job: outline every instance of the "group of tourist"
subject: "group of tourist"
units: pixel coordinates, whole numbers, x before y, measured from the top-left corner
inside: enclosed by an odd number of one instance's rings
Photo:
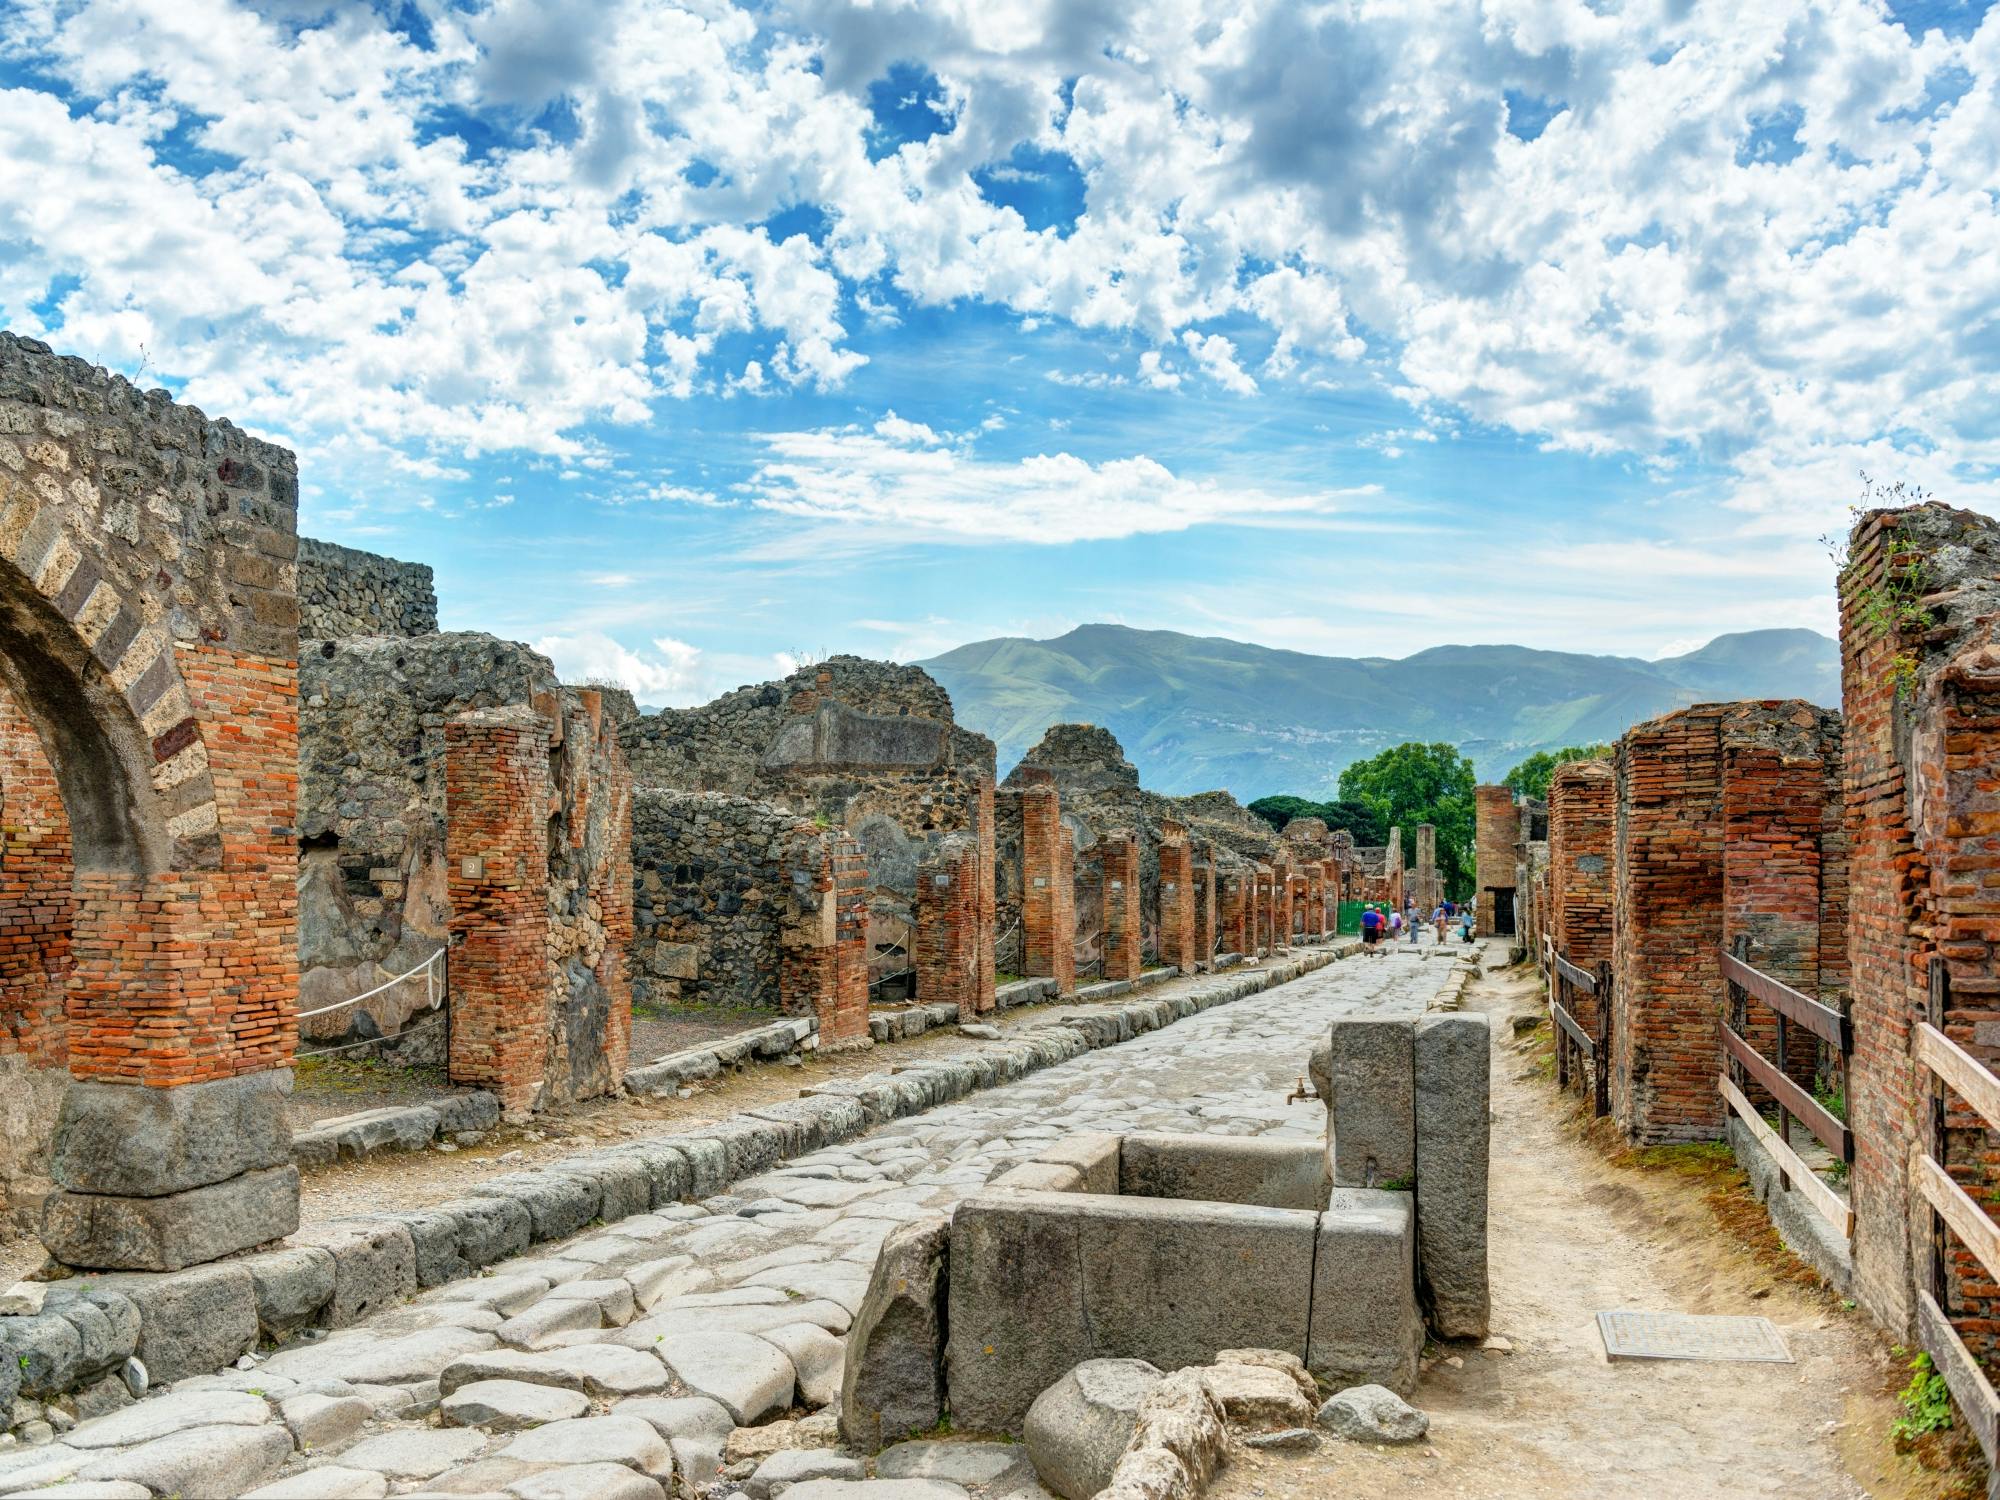
[[[1419,920],[1414,898],[1406,898],[1402,911],[1376,903],[1366,903],[1361,917],[1361,933],[1364,946],[1379,946],[1385,938],[1391,942],[1405,937],[1413,945],[1418,942],[1420,929],[1425,923]],[[1434,928],[1437,944],[1447,942],[1450,929],[1456,924],[1462,943],[1472,942],[1475,922],[1473,906],[1447,900],[1441,902],[1428,917],[1428,923]]]

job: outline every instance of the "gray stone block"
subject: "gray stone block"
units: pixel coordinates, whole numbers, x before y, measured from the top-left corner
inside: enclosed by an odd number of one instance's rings
[[[584,1228],[598,1214],[600,1199],[597,1180],[554,1172],[518,1173],[483,1181],[466,1190],[474,1198],[505,1198],[519,1203],[529,1214],[535,1243],[566,1238]]]
[[[1167,1134],[1132,1133],[1123,1138],[1118,1190],[1126,1196],[1198,1200],[1313,1211],[1325,1204],[1330,1186],[1326,1152],[1320,1142]]]
[[[286,1111],[293,1077],[288,1069],[263,1071],[165,1089],[73,1079],[65,1094],[53,1144],[51,1174],[59,1185],[73,1192],[124,1197],[156,1197],[220,1183],[248,1172],[289,1165],[291,1133]]]
[[[261,1253],[236,1263],[248,1270],[253,1286],[258,1324],[264,1336],[273,1343],[281,1343],[319,1320],[320,1312],[333,1297],[335,1270],[332,1254],[321,1248],[304,1246]]]
[[[598,1193],[598,1206],[594,1217],[608,1223],[651,1211],[654,1206],[652,1175],[645,1164],[628,1154],[611,1150],[563,1159],[553,1169],[568,1174],[587,1176],[596,1182]]]
[[[228,1180],[157,1196],[122,1196],[66,1191],[54,1191],[44,1200],[41,1239],[53,1257],[78,1268],[173,1271],[290,1235],[298,1226],[298,1169],[287,1160],[286,1165],[249,1171]]]
[[[156,1495],[213,1496],[238,1495],[271,1479],[293,1452],[291,1437],[282,1426],[266,1425],[257,1427],[209,1426],[191,1428],[94,1461],[78,1472],[78,1483],[124,1480],[140,1483]]]
[[[32,1397],[60,1394],[74,1387],[83,1372],[83,1339],[76,1326],[53,1312],[46,1311],[41,1314],[0,1320],[0,1355],[16,1371],[20,1389]]]
[[[1335,1185],[1343,1187],[1410,1187],[1415,1175],[1414,1027],[1410,1020],[1342,1019],[1332,1025],[1329,1046],[1313,1055],[1314,1077],[1328,1103],[1330,1129],[1333,1141]]]
[[[723,1147],[730,1181],[734,1182],[774,1165],[784,1158],[788,1132],[783,1127],[767,1122],[735,1117],[724,1121],[703,1133]]]
[[[1208,1361],[1224,1348],[1264,1347],[1304,1354],[1313,1272],[1315,1216],[1309,1212],[1211,1203],[1011,1191],[978,1194],[959,1203],[954,1215],[950,1247],[949,1402],[954,1422],[970,1429],[1018,1434],[1032,1400],[1071,1368],[1089,1358],[1138,1358],[1168,1370]]]
[[[322,1248],[332,1255],[335,1268],[335,1289],[322,1314],[324,1327],[344,1328],[406,1299],[417,1290],[414,1243],[408,1229],[396,1220],[355,1218],[310,1225],[294,1236],[295,1244]]]
[[[117,1291],[129,1298],[139,1311],[140,1326],[136,1352],[155,1386],[212,1372],[230,1364],[255,1347],[258,1335],[258,1309],[254,1280],[245,1262],[235,1261],[189,1268],[169,1275],[124,1275],[98,1278],[99,1288]]]
[[[639,1163],[648,1176],[653,1207],[675,1205],[689,1196],[692,1174],[686,1157],[675,1148],[653,1141],[643,1141],[611,1149],[616,1154],[627,1156]]]
[[[411,1236],[417,1285],[424,1288],[438,1286],[466,1275],[477,1268],[463,1258],[460,1248],[459,1223],[455,1216],[434,1209],[408,1211],[382,1216],[385,1221],[401,1224]]]
[[[1143,1399],[1162,1378],[1162,1371],[1139,1359],[1104,1359],[1083,1362],[1041,1393],[1031,1405],[1024,1423],[1024,1440],[1038,1480],[1066,1500],[1089,1500],[1110,1484],[1112,1474],[1131,1439]]]
[[[884,1238],[868,1287],[847,1336],[840,1405],[841,1431],[849,1443],[868,1452],[936,1426],[945,1409],[946,1296],[950,1225],[943,1217],[930,1217],[901,1224]]]
[[[1095,1132],[1080,1135],[1056,1142],[1038,1152],[1033,1160],[1038,1163],[1075,1168],[1080,1180],[1077,1190],[1094,1194],[1117,1194],[1120,1190],[1121,1156],[1121,1137],[1113,1133]]]
[[[1490,1120],[1490,1030],[1486,1016],[1474,1012],[1427,1015],[1415,1027],[1416,1190],[1420,1291],[1432,1328],[1443,1339],[1480,1339],[1488,1333],[1490,1310],[1488,1266],[1488,1184]]]
[[[121,1346],[118,1329],[102,1309],[75,1292],[65,1289],[60,1292],[52,1290],[45,1304],[44,1313],[62,1318],[76,1330],[80,1343],[77,1373],[71,1384],[83,1384],[122,1362],[131,1354],[136,1335],[136,1326],[129,1330]]]
[[[1411,1194],[1364,1189],[1335,1189],[1329,1209],[1320,1216],[1318,1252],[1312,1273],[1311,1329],[1305,1359],[1313,1375],[1336,1388],[1374,1383],[1404,1394],[1414,1388],[1425,1331],[1415,1296],[1416,1238]]]
[[[867,1116],[863,1108],[852,1100],[829,1096],[817,1096],[752,1107],[747,1113],[754,1118],[797,1129],[799,1133],[798,1144],[790,1154],[802,1154],[851,1139],[866,1129]]]
[[[482,1089],[450,1095],[435,1101],[432,1106],[438,1114],[440,1130],[446,1133],[471,1130],[490,1130],[500,1122],[500,1106],[496,1096]]]
[[[436,1205],[432,1212],[450,1215],[457,1227],[459,1256],[469,1268],[478,1269],[526,1251],[533,1242],[532,1219],[526,1205],[509,1197],[455,1199]]]
[[[1802,1194],[1783,1185],[1781,1170],[1763,1145],[1733,1113],[1725,1121],[1726,1138],[1738,1163],[1743,1167],[1752,1195],[1764,1205],[1786,1246],[1815,1268],[1843,1295],[1851,1290],[1854,1276],[1850,1244]]]
[[[713,1196],[728,1186],[730,1182],[727,1153],[721,1143],[704,1135],[675,1135],[666,1138],[663,1143],[680,1152],[688,1163],[690,1178],[686,1196],[698,1199]]]

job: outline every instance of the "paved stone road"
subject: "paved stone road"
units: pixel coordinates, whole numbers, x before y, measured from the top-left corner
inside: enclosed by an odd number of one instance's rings
[[[237,1495],[312,1497],[470,1493],[522,1500],[657,1500],[676,1472],[695,1488],[713,1483],[722,1464],[752,1500],[767,1500],[774,1485],[809,1483],[794,1500],[832,1500],[824,1482],[862,1478],[863,1466],[837,1450],[832,1427],[847,1325],[864,1292],[880,1241],[897,1222],[943,1209],[1061,1136],[1096,1130],[1315,1135],[1324,1127],[1318,1102],[1285,1103],[1321,1030],[1336,1015],[1420,1013],[1454,972],[1448,955],[1407,951],[1350,959],[1281,986],[787,1163],[700,1204],[634,1217],[424,1295],[361,1325],[274,1355],[253,1369],[180,1381],[171,1392],[77,1427],[51,1447],[0,1455],[0,1497],[49,1489],[60,1496]],[[909,1444],[881,1455],[878,1476],[930,1479],[929,1500],[981,1491],[1039,1493],[1013,1445]],[[775,1422],[796,1405],[814,1415]]]

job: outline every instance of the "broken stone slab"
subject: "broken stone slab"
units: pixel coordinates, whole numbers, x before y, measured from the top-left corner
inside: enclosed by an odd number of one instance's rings
[[[464,1303],[490,1309],[504,1317],[517,1314],[538,1302],[549,1289],[550,1283],[543,1277],[515,1273],[470,1279],[439,1289],[431,1299],[438,1303]]]
[[[725,1330],[708,1333],[686,1333],[662,1337],[653,1349],[688,1391],[710,1397],[727,1409],[737,1426],[749,1426],[791,1405],[797,1377],[789,1359],[772,1344],[752,1334]]]
[[[1336,1187],[1409,1188],[1415,1176],[1414,1024],[1409,1020],[1374,1020],[1345,1017],[1333,1023],[1327,1045],[1312,1054],[1311,1071],[1327,1107]]]
[[[501,1111],[498,1097],[486,1090],[473,1090],[448,1095],[430,1103],[439,1116],[439,1129],[446,1133],[490,1130],[499,1124]]]
[[[287,1162],[284,1166],[255,1169],[230,1179],[157,1196],[124,1196],[56,1190],[43,1201],[41,1239],[53,1257],[78,1268],[175,1271],[290,1235],[298,1226],[298,1169]],[[176,1093],[183,1090],[122,1089],[117,1092]]]
[[[1081,1192],[1096,1194],[1115,1194],[1120,1192],[1122,1138],[1119,1134],[1098,1132],[1066,1137],[1036,1153],[1035,1162],[1073,1168],[1079,1175]]]
[[[467,1189],[470,1197],[504,1199],[514,1202],[527,1211],[532,1225],[532,1238],[537,1243],[568,1238],[585,1228],[599,1213],[602,1194],[595,1179],[552,1170],[541,1172],[523,1172],[485,1180]]]
[[[140,1484],[156,1495],[229,1496],[258,1486],[273,1478],[293,1452],[292,1442],[284,1428],[269,1424],[255,1427],[203,1426],[189,1428],[94,1460],[76,1472],[77,1482],[126,1481]]]
[[[391,1386],[436,1379],[440,1372],[460,1358],[494,1348],[494,1335],[475,1330],[445,1327],[384,1338],[359,1334],[278,1351],[265,1362],[264,1371],[303,1380],[333,1378],[361,1385]]]
[[[967,1500],[968,1492],[960,1485],[934,1479],[883,1479],[852,1481],[817,1479],[794,1484],[785,1491],[788,1500]]]
[[[1268,1429],[1294,1427],[1312,1421],[1317,1403],[1307,1398],[1289,1373],[1270,1367],[1219,1363],[1201,1368],[1204,1382],[1220,1402],[1229,1421],[1235,1425]]]
[[[386,1433],[366,1439],[345,1450],[341,1456],[343,1465],[379,1472],[393,1479],[429,1479],[476,1457],[489,1443],[487,1435],[476,1430],[417,1428]]]
[[[1142,1360],[1112,1358],[1084,1361],[1043,1391],[1031,1405],[1023,1424],[1026,1451],[1042,1484],[1068,1500],[1089,1500],[1110,1483],[1113,1471],[1128,1446],[1145,1396],[1164,1376],[1156,1367]]]
[[[1372,1383],[1341,1390],[1323,1405],[1316,1416],[1319,1423],[1341,1437],[1358,1442],[1401,1444],[1419,1441],[1428,1433],[1429,1417],[1403,1400],[1396,1392]]]
[[[358,1160],[378,1152],[392,1150],[407,1152],[423,1150],[438,1135],[442,1121],[437,1110],[423,1105],[385,1106],[323,1120],[294,1136],[294,1154],[316,1162],[325,1162],[328,1147],[334,1160]]]
[[[1129,1447],[1120,1460],[1105,1493],[1117,1500],[1138,1500],[1143,1497],[1191,1500],[1202,1492],[1226,1456],[1229,1438],[1221,1406],[1206,1386],[1198,1369],[1182,1369],[1162,1379],[1143,1398]]]
[[[550,1297],[541,1301],[502,1323],[494,1332],[502,1342],[524,1350],[538,1349],[556,1341],[558,1335],[568,1331],[582,1330],[595,1331],[604,1326],[599,1305],[592,1299],[559,1299]]]
[[[865,1296],[848,1333],[841,1391],[840,1429],[848,1442],[865,1452],[878,1452],[884,1445],[935,1427],[944,1412],[945,1303],[951,1222],[939,1215],[900,1224],[882,1242]]]
[[[165,1089],[73,1078],[66,1089],[52,1144],[50,1176],[70,1193],[142,1199],[163,1197],[226,1183],[250,1173],[290,1166],[290,1128],[287,1112],[293,1082],[290,1069],[271,1069]],[[282,1235],[260,1235],[228,1247],[236,1250]],[[76,1266],[102,1263],[61,1257]],[[297,1180],[293,1177],[295,1224]]]
[[[515,1436],[499,1454],[522,1462],[571,1465],[613,1462],[660,1480],[670,1481],[673,1473],[671,1450],[652,1425],[640,1418],[620,1415],[563,1419]]]
[[[1482,1013],[1427,1014],[1415,1026],[1416,1196],[1420,1290],[1432,1328],[1441,1339],[1484,1338],[1489,1329],[1490,1301],[1488,1262],[1488,1175],[1490,1140],[1490,1027]]]
[[[589,1409],[589,1399],[579,1391],[515,1380],[478,1380],[459,1387],[443,1398],[439,1410],[445,1426],[478,1427],[494,1431],[515,1431],[584,1415]]]
[[[729,1411],[708,1397],[655,1398],[646,1397],[618,1402],[613,1409],[613,1415],[632,1416],[649,1422],[669,1445],[681,1478],[695,1491],[713,1481],[719,1472],[723,1451],[736,1427]]]

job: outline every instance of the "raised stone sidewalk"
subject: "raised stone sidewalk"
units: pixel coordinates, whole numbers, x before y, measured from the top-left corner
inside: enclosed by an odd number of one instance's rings
[[[235,1495],[453,1494],[657,1496],[674,1471],[700,1485],[724,1466],[754,1500],[798,1484],[797,1500],[859,1476],[862,1465],[835,1452],[832,1416],[847,1330],[882,1238],[896,1223],[942,1209],[1066,1133],[1093,1129],[1312,1135],[1324,1120],[1318,1103],[1285,1104],[1312,1044],[1336,1014],[1418,1012],[1457,988],[1460,965],[1403,955],[1341,964],[1219,1009],[1269,970],[1185,982],[1136,1004],[1082,1010],[966,1054],[852,1082],[705,1135],[715,1148],[684,1156],[687,1138],[661,1137],[525,1175],[490,1199],[567,1238],[477,1276],[418,1293],[416,1239],[402,1220],[352,1221],[320,1231],[336,1270],[333,1319],[361,1325],[298,1340],[250,1368],[180,1379],[169,1392],[81,1424],[44,1446],[0,1453],[0,1493]],[[1031,1486],[1011,1447],[984,1454],[905,1445],[876,1460],[876,1474],[937,1486],[927,1500],[978,1488]],[[1047,1058],[1043,1071],[1006,1083],[1009,1071]],[[1115,1052],[1086,1051],[1148,1029]],[[996,1080],[1005,1087],[933,1108]]]

